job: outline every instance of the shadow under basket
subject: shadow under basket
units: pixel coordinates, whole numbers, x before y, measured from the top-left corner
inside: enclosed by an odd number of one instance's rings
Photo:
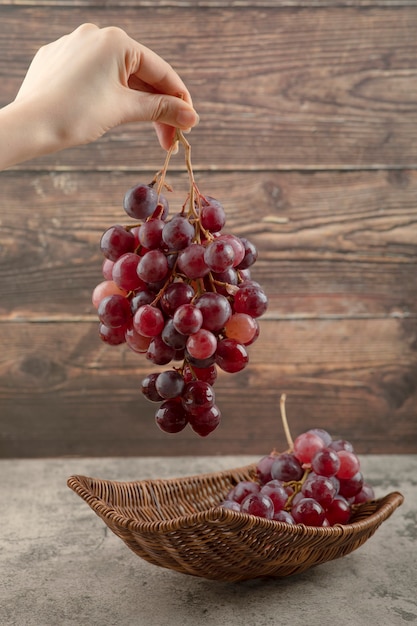
[[[232,487],[240,481],[255,478],[255,464],[227,471],[170,479],[157,479],[127,482],[104,480],[82,476],[73,476],[68,479],[68,486],[77,493],[124,543],[140,557],[153,564],[187,574],[220,581],[240,581],[262,577],[284,577],[299,573],[319,564],[347,555],[366,542],[403,501],[403,496],[397,492],[359,506],[348,525],[320,528],[286,524],[228,510],[218,506]]]

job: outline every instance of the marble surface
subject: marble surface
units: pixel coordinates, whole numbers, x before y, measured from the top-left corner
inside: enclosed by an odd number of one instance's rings
[[[291,578],[262,581],[254,580],[236,584],[210,581],[181,574],[152,565],[140,559],[115,536],[83,501],[66,486],[66,479],[75,473],[115,480],[129,480],[186,475],[232,468],[257,460],[253,457],[100,458],[94,459],[85,458],[0,461],[0,516],[0,625],[5,626],[55,626],[66,625],[89,626],[195,626],[199,624],[249,626],[271,626],[276,624],[309,625],[397,626],[417,623],[417,576],[415,563],[417,554],[417,456],[367,456],[361,458],[364,475],[375,487],[377,497],[392,491],[400,491],[406,500],[362,547],[346,557],[324,564]]]

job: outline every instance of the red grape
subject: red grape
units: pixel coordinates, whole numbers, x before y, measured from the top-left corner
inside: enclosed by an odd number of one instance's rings
[[[173,325],[177,331],[185,335],[190,335],[199,331],[201,328],[203,321],[203,314],[199,308],[192,304],[184,304],[179,306],[175,312],[173,318]]]
[[[139,220],[144,220],[152,215],[155,211],[159,202],[164,209],[163,214],[167,213],[168,205],[166,198],[162,194],[158,197],[156,190],[150,185],[139,183],[128,190],[125,194],[123,202],[123,206],[126,212],[129,216]]]
[[[100,321],[108,327],[115,328],[125,326],[131,318],[130,303],[123,295],[114,294],[106,297],[100,302],[97,311]]]
[[[340,465],[339,469],[336,474],[339,479],[348,479],[352,477],[359,471],[360,463],[358,457],[352,452],[341,450],[337,453],[340,461]]]
[[[161,219],[150,219],[140,226],[138,234],[140,244],[145,248],[149,250],[159,248],[162,242],[162,232],[165,222]]]
[[[100,247],[103,254],[108,260],[116,261],[122,254],[134,251],[136,244],[134,235],[131,232],[121,225],[116,224],[105,231],[101,238]]]
[[[319,436],[311,432],[303,433],[296,438],[294,442],[294,454],[301,463],[311,463],[312,459],[316,453],[324,447],[324,442]]]
[[[206,248],[204,254],[204,260],[206,265],[214,272],[222,272],[233,266],[235,256],[233,246],[219,238],[210,243]]]
[[[257,493],[248,495],[241,503],[241,512],[246,513],[260,517],[270,519],[272,519],[274,512],[274,506],[272,500],[266,495],[261,493]]]
[[[236,292],[234,303],[234,311],[237,313],[246,313],[256,318],[264,314],[267,308],[268,301],[267,297],[261,287],[252,281],[245,284]]]
[[[186,384],[182,396],[182,403],[184,407],[189,413],[198,415],[203,410],[209,409],[214,405],[215,399],[215,394],[211,385],[206,382],[197,380]]]
[[[200,215],[200,220],[202,227],[212,233],[221,231],[226,222],[226,215],[224,209],[220,203],[213,198],[208,197],[203,200]]]
[[[232,310],[229,302],[226,297],[218,293],[206,292],[199,296],[195,301],[195,305],[202,312],[203,318],[202,326],[208,330],[215,332],[220,331],[231,316]]]
[[[169,433],[178,433],[184,429],[188,422],[188,417],[179,399],[175,399],[165,400],[156,411],[155,418],[157,424],[162,431]]]
[[[328,448],[324,448],[317,451],[313,457],[311,463],[312,470],[318,474],[325,476],[332,476],[336,475],[340,468],[340,459],[338,455],[334,450]]]
[[[234,313],[226,323],[224,329],[226,337],[234,339],[243,344],[247,345],[251,343],[258,331],[258,324],[254,318],[244,313]]]
[[[206,263],[205,258],[205,248],[203,245],[196,243],[192,243],[178,253],[178,257],[177,266],[181,273],[191,279],[201,278],[207,275],[210,271],[210,269]]]
[[[161,402],[163,399],[159,394],[156,389],[156,381],[160,373],[151,373],[145,377],[142,381],[142,385],[141,389],[144,396],[149,400],[153,402]]]
[[[318,475],[312,472],[302,486],[302,492],[305,497],[314,499],[320,503],[325,508],[330,505],[336,494],[336,489],[333,482],[327,477]]]
[[[125,253],[114,262],[112,273],[112,279],[120,288],[126,291],[132,291],[146,287],[146,283],[138,276],[138,265],[141,259],[136,253]]]
[[[240,371],[245,368],[248,363],[248,355],[244,346],[233,339],[224,339],[218,342],[217,348],[215,356],[217,365],[223,370],[229,373],[235,373]]]
[[[292,453],[283,453],[276,457],[271,467],[271,477],[285,482],[292,481],[298,481],[302,478],[304,471],[298,459]]]
[[[296,523],[299,523],[310,526],[322,526],[325,519],[325,512],[322,506],[317,501],[312,498],[302,498],[291,508],[291,513]]]
[[[260,489],[259,485],[256,483],[248,480],[246,481],[240,481],[229,493],[227,497],[230,499],[240,503],[249,495],[252,494],[259,493]]]
[[[168,263],[165,254],[159,250],[149,250],[140,260],[137,269],[138,276],[146,283],[154,283],[162,280],[168,275]]]
[[[351,516],[351,509],[349,504],[347,500],[342,496],[336,495],[330,504],[326,508],[326,516],[331,526],[338,524],[347,524]]]
[[[166,370],[168,371],[161,372],[158,376],[155,383],[155,388],[158,393],[161,397],[165,399],[174,398],[180,396],[184,388],[184,382],[183,378],[180,373],[174,370]]]
[[[125,296],[127,295],[126,291],[118,287],[113,280],[105,280],[97,285],[94,290],[92,296],[92,302],[95,308],[97,309],[101,301],[107,296],[116,294]]]
[[[157,308],[149,304],[141,306],[136,312],[133,318],[133,325],[136,331],[143,336],[152,337],[159,336],[164,327],[164,318],[162,312]]]
[[[209,408],[188,416],[190,426],[194,432],[202,437],[207,436],[217,428],[220,422],[221,414],[217,406],[215,404]]]
[[[137,332],[133,326],[126,328],[125,335],[125,339],[127,344],[132,351],[139,353],[146,353],[150,343],[151,339],[150,337],[146,337]]]
[[[274,507],[274,514],[280,510],[284,509],[288,499],[288,495],[282,485],[281,481],[276,480],[272,480],[267,483],[261,488],[260,493],[268,496],[272,500]]]
[[[99,328],[99,335],[102,341],[110,345],[114,346],[123,344],[126,340],[125,333],[125,327],[121,326],[122,327],[113,328],[109,327],[104,324],[100,323]]]
[[[194,227],[187,219],[187,218],[181,215],[175,215],[171,220],[166,223],[162,232],[162,238],[170,250],[181,250],[190,245],[195,235],[195,231]]]
[[[174,359],[175,355],[175,349],[165,343],[159,335],[153,337],[149,345],[148,349],[146,353],[146,358],[156,365],[165,365],[169,363]]]
[[[250,241],[245,238],[241,238],[244,248],[245,252],[242,261],[239,263],[238,268],[239,270],[243,270],[248,268],[255,263],[257,259],[258,253],[256,248]]]
[[[165,314],[172,317],[181,305],[190,303],[195,294],[193,287],[187,283],[181,282],[175,282],[168,285],[164,291],[161,298],[161,307]]]
[[[258,462],[256,466],[256,470],[257,476],[260,482],[264,484],[272,480],[271,471],[272,465],[276,458],[276,454],[269,454],[269,455],[262,457]]]
[[[201,327],[197,332],[190,335],[186,343],[186,346],[188,354],[197,359],[205,359],[211,357],[216,352],[217,346],[217,337],[211,332]]]

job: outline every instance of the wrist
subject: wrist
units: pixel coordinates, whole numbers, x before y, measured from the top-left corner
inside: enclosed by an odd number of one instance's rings
[[[15,101],[0,110],[0,170],[4,169],[39,156],[56,151],[58,147],[46,115],[41,107],[37,106],[36,102],[25,99]]]

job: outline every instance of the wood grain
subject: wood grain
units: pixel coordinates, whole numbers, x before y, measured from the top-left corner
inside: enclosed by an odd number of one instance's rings
[[[202,193],[216,197],[224,203],[228,215],[227,230],[252,240],[261,252],[252,274],[264,287],[270,299],[268,319],[338,316],[354,317],[417,316],[417,266],[417,173],[413,171],[395,172],[359,172],[202,173],[198,178]],[[124,192],[139,180],[149,181],[146,172],[142,175],[90,173],[20,173],[9,171],[0,175],[2,192],[8,199],[8,210],[3,214],[0,235],[0,287],[3,295],[0,305],[0,319],[56,318],[65,319],[94,314],[91,302],[91,291],[102,280],[99,241],[105,229],[115,223],[132,223],[121,208]],[[186,176],[175,174],[168,179],[174,189],[171,202],[172,213],[180,209],[188,190]]]
[[[139,391],[140,381],[147,372],[159,369],[125,348],[111,348],[97,341],[96,324],[86,323],[35,324],[21,323],[14,331],[14,342],[9,344],[10,326],[0,323],[0,342],[9,346],[0,359],[0,413],[2,417],[1,456],[8,457],[25,452],[25,456],[37,457],[52,453],[62,455],[80,454],[93,455],[132,455],[214,453],[267,452],[275,442],[278,449],[286,447],[278,414],[279,395],[284,392],[288,394],[287,410],[294,435],[313,425],[330,429],[335,435],[351,439],[361,452],[412,452],[415,445],[417,424],[414,418],[417,399],[417,325],[415,321],[389,320],[368,321],[360,320],[330,321],[308,321],[262,322],[261,338],[250,349],[250,366],[238,375],[220,374],[216,386],[216,400],[224,413],[221,427],[205,440],[196,437],[189,428],[177,435],[169,437],[158,430],[154,423],[155,405],[144,400]]]
[[[156,367],[124,347],[111,348],[100,342],[90,292],[101,279],[101,255],[97,245],[103,230],[114,222],[129,222],[122,209],[123,192],[139,180],[149,181],[165,158],[150,127],[128,125],[113,131],[96,143],[32,161],[0,173],[0,458],[85,455],[265,454],[273,447],[286,448],[278,414],[279,396],[284,392],[293,435],[317,425],[350,440],[363,453],[415,453],[417,449],[417,90],[417,7],[414,0],[249,0],[144,1],[44,0],[40,2],[0,0],[0,107],[13,99],[36,49],[88,20],[101,26],[117,24],[172,63],[191,90],[202,123],[190,136],[197,181],[202,192],[219,198],[226,206],[228,230],[251,239],[260,251],[253,273],[269,295],[269,310],[261,321],[261,337],[250,349],[250,365],[238,375],[220,373],[215,389],[223,417],[221,427],[205,440],[197,437],[188,429],[170,438],[154,426],[154,407],[140,394],[140,380]],[[187,182],[182,156],[176,157],[170,174],[172,210],[183,203]]]
[[[101,25],[117,24],[170,61],[187,82],[202,120],[195,134],[194,162],[197,168],[230,170],[243,169],[415,168],[417,163],[416,69],[417,65],[417,6],[372,8],[350,7],[283,8],[269,7],[210,8],[185,6],[127,7],[121,11],[115,6],[96,7],[41,6],[1,7],[0,70],[3,104],[13,99],[31,58],[40,45],[63,34],[87,19]],[[134,169],[145,161],[150,170],[160,165],[160,149],[150,128],[138,130],[136,126],[126,125],[91,145],[33,161],[23,168]]]

